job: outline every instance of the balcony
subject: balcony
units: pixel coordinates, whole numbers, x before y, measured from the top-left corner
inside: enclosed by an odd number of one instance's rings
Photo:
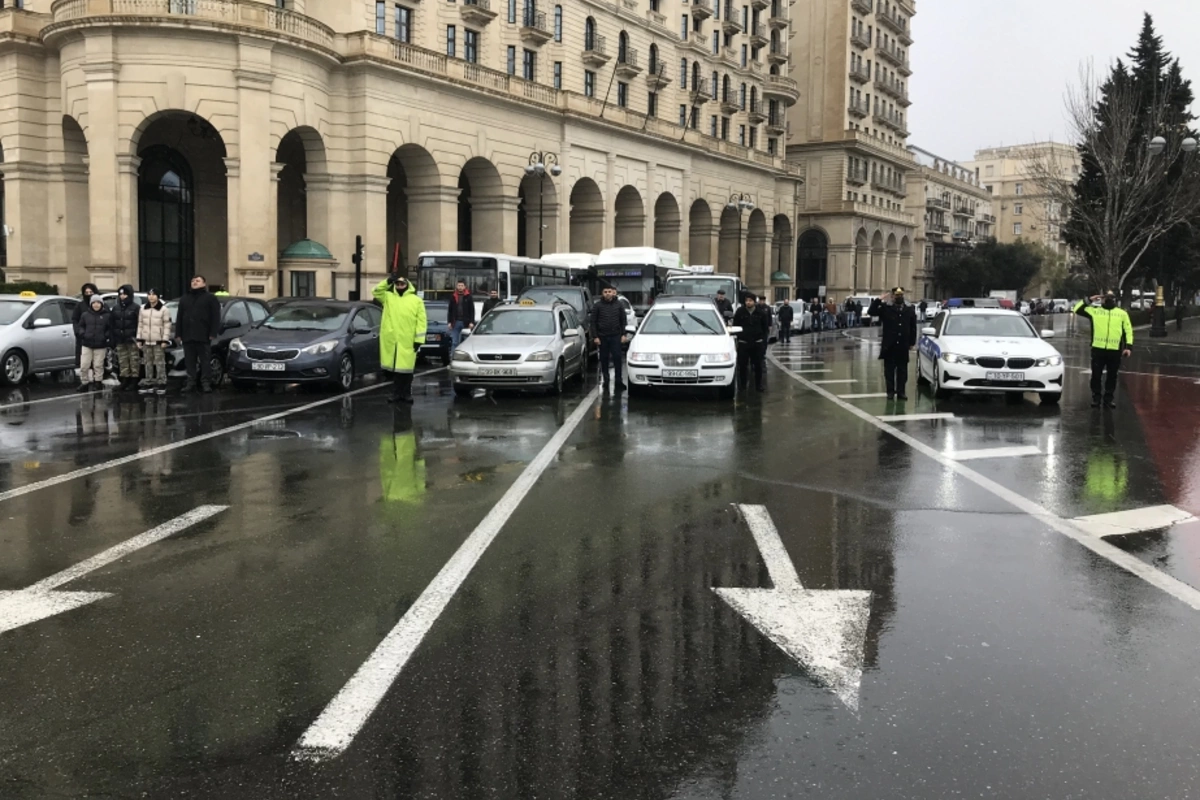
[[[707,35],[696,31],[690,31],[688,40],[682,43],[682,46],[688,47],[702,56],[711,57],[712,54],[708,46],[708,39]]]
[[[870,183],[872,187],[878,191],[888,192],[888,193],[904,195],[905,193],[902,180],[894,179],[890,180],[882,177],[877,176],[871,178]]]
[[[871,47],[871,42],[862,32],[851,32],[850,41],[853,46],[859,49],[865,50]]]
[[[950,230],[949,226],[939,222],[934,222],[926,225],[927,232],[931,234],[948,234]]]
[[[743,110],[741,105],[735,93],[731,92],[722,99],[720,105],[722,114],[733,115]]]
[[[749,123],[753,125],[761,124],[766,121],[767,117],[762,101],[758,100],[754,100],[748,104],[747,111]]]
[[[949,209],[949,202],[937,197],[926,197],[926,205],[928,208],[941,209]]]
[[[980,217],[980,221],[984,223],[991,224],[996,224],[996,216],[989,214],[985,214]]]
[[[793,105],[799,100],[800,91],[796,81],[780,75],[767,75],[762,89],[764,96],[774,96],[782,99],[789,105]]]
[[[790,23],[790,20],[780,12],[773,12],[768,19],[768,26],[773,29],[778,30],[786,29]]]
[[[585,39],[585,45],[582,54],[582,59],[585,64],[594,67],[603,67],[611,58],[606,51],[606,40],[604,36],[599,34],[594,34],[589,41]]]
[[[954,216],[959,216],[972,217],[975,212],[966,206],[960,206],[955,208],[953,212]]]
[[[771,4],[771,0],[751,0],[750,6],[751,4],[752,9],[759,10],[764,10],[768,8]]]
[[[895,46],[887,47],[881,45],[875,49],[879,57],[895,66],[898,72],[907,77],[911,74],[906,57]]]
[[[618,54],[616,66],[616,74],[620,77],[628,79],[635,77],[643,71],[639,64],[638,51],[631,47],[626,47],[623,53]]]
[[[770,63],[776,65],[784,65],[789,61],[789,56],[785,49],[784,45],[774,45],[769,49],[767,58]]]
[[[965,241],[969,239],[970,235],[969,231],[965,230],[955,230],[953,234],[953,238],[957,241]]]
[[[851,7],[857,12],[864,15],[871,14],[873,11],[873,0],[851,0]]]
[[[496,18],[497,13],[491,9],[490,0],[465,0],[460,7],[460,15],[464,23],[476,26],[485,26],[492,20]]]
[[[669,85],[673,80],[666,74],[665,63],[660,62],[657,70],[651,70],[647,72],[646,79],[646,83],[649,91],[660,91]]]
[[[750,43],[752,47],[761,47],[766,46],[769,42],[765,25],[760,23],[756,25],[753,25],[750,34]]]
[[[786,134],[786,124],[782,114],[777,116],[768,118],[765,127],[766,134],[769,136],[780,136]]]
[[[846,182],[852,185],[864,185],[868,179],[866,167],[864,165],[857,168],[850,168],[847,173]]]
[[[726,5],[725,12],[725,16],[721,21],[723,31],[727,34],[733,35],[744,31],[738,15],[732,7]]]
[[[848,113],[852,116],[861,119],[865,118],[868,114],[868,110],[865,102],[859,101],[850,101],[848,104]]]
[[[882,111],[877,109],[873,114],[873,118],[876,123],[881,124],[894,130],[899,131],[903,129],[903,123],[899,113]]]
[[[735,51],[731,48],[723,48],[719,56],[720,61],[728,67],[736,69],[741,68]]]
[[[713,12],[713,4],[716,0],[692,0],[690,8],[690,12],[693,18],[697,20],[703,20],[712,16]]]
[[[696,88],[691,91],[689,96],[691,101],[691,106],[700,106],[714,98],[709,88]]]
[[[896,10],[887,11],[880,7],[876,14],[877,21],[884,27],[889,28],[893,33],[900,34],[905,33],[908,31],[906,20],[899,15]]]
[[[849,75],[851,80],[861,85],[870,80],[870,72],[864,67],[856,66],[849,69]]]
[[[522,40],[535,46],[539,46],[553,39],[553,34],[547,25],[545,12],[529,10],[524,13],[522,20],[523,24],[519,31]]]
[[[646,12],[646,19],[650,24],[666,31],[669,30],[667,23],[667,17],[660,13],[649,8]]]

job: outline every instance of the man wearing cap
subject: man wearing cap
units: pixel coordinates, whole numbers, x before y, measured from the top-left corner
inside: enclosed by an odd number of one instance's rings
[[[917,326],[915,309],[904,302],[904,290],[899,286],[873,300],[867,315],[881,321],[881,352],[879,357],[884,363],[887,400],[898,399],[905,402],[908,398],[905,393],[908,374],[909,354],[917,342]]]
[[[392,375],[393,390],[388,402],[402,404],[413,404],[412,387],[416,362],[416,355],[426,338],[427,319],[424,303],[403,276],[390,275],[387,279],[373,288],[373,297],[383,306],[383,316],[380,334],[381,367]]]
[[[1103,402],[1106,408],[1115,408],[1115,391],[1122,357],[1130,357],[1133,340],[1133,330],[1129,314],[1118,306],[1116,296],[1111,290],[1102,295],[1094,295],[1086,301],[1080,301],[1073,310],[1075,314],[1090,319],[1092,326],[1092,344],[1091,355],[1092,375],[1091,379],[1092,407],[1097,409],[1101,404],[1102,377],[1107,369],[1107,375],[1103,385]],[[1091,305],[1098,302],[1102,304],[1098,308]]]
[[[733,316],[734,310],[732,302],[726,296],[725,289],[718,289],[716,296],[715,303],[721,314],[724,320],[729,320]]]

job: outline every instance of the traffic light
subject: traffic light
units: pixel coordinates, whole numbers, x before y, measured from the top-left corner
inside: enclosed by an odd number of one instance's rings
[[[356,235],[355,242],[355,251],[351,259],[355,269],[355,290],[350,293],[350,299],[356,301],[361,299],[361,279],[363,260],[363,241],[361,235]]]

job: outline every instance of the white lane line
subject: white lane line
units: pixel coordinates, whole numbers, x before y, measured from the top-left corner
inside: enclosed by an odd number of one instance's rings
[[[1133,375],[1159,378],[1187,380],[1197,382],[1195,376],[1175,375],[1135,371],[1121,369],[1119,375]],[[1075,370],[1088,373],[1092,372],[1091,367],[1074,367]]]
[[[1160,505],[1137,509],[1086,516],[1072,519],[1072,523],[1095,536],[1099,537],[1129,534],[1166,528],[1198,520],[1191,513],[1170,505]]]
[[[795,371],[799,374],[820,374],[829,373],[833,371],[832,369],[803,369]]]
[[[853,394],[848,394],[836,395],[839,397],[846,400],[853,399],[864,399],[883,398],[887,397],[886,393],[857,393]]]
[[[894,437],[964,478],[1102,557],[1169,594],[1195,610],[1200,610],[1200,590],[1172,577],[1130,554],[1096,537],[1030,499],[1005,487],[947,456],[872,415],[841,399],[827,390],[796,374],[776,362],[776,366],[798,382],[823,396],[848,412]]]
[[[857,379],[824,379],[813,382],[821,385],[838,384],[847,384],[856,383]]]
[[[347,749],[389,690],[409,659],[491,543],[591,409],[601,390],[598,386],[589,393],[474,530],[398,622],[302,736],[293,751],[294,759],[306,761],[322,761],[337,757]]]
[[[167,444],[145,450],[129,455],[14,488],[0,493],[0,502],[5,501],[82,477],[208,440],[300,413],[325,405],[341,401],[346,398],[392,385],[383,381],[377,384],[285,410],[277,413]],[[443,371],[448,368],[442,368],[421,372],[419,377]]]
[[[801,583],[794,565],[765,506],[757,505],[738,505],[737,507],[743,516],[758,546],[764,562],[766,564],[772,585],[777,589],[801,589]]]
[[[73,399],[80,400],[95,393],[89,393],[87,394],[74,392],[68,394],[58,395],[51,397],[25,401],[14,402],[0,406],[0,411],[38,404]]]
[[[946,455],[958,461],[1040,455],[1042,451],[1036,446],[1010,446],[1008,447],[1000,447],[965,450],[945,453]]]
[[[933,420],[958,421],[954,414],[950,413],[916,413],[914,414],[882,415],[877,418],[883,422],[929,421]]]

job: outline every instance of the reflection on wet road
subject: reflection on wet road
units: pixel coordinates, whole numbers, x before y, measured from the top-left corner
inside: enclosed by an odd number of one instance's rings
[[[707,399],[591,395],[594,379],[560,397],[505,395],[455,399],[442,372],[418,377],[414,408],[394,408],[368,383],[351,397],[281,391],[186,398],[54,397],[56,384],[0,397],[0,617],[21,605],[31,620],[0,634],[0,797],[675,798],[1183,797],[1200,791],[1194,750],[1200,615],[1184,596],[1200,586],[1200,448],[1196,354],[1185,348],[1147,348],[1129,361],[1115,413],[1087,407],[1086,374],[1071,369],[1060,409],[987,397],[936,400],[923,391],[902,407],[886,401],[869,331],[802,338],[774,349],[767,391],[724,404]],[[296,746],[408,616],[427,623],[400,667],[370,676],[379,692],[340,753],[314,761],[294,758]],[[713,590],[777,587],[785,556],[805,592],[870,592],[865,631],[846,639],[839,615],[792,611],[757,622],[737,612]],[[862,672],[855,711],[822,671],[771,640],[795,634],[814,659],[853,642]],[[1137,531],[1087,542],[1062,533],[1082,518],[1115,521]],[[778,547],[753,532],[737,506],[762,506],[777,530]],[[1077,339],[1057,341],[1073,366],[1087,357]],[[948,415],[890,422],[879,416]]]

